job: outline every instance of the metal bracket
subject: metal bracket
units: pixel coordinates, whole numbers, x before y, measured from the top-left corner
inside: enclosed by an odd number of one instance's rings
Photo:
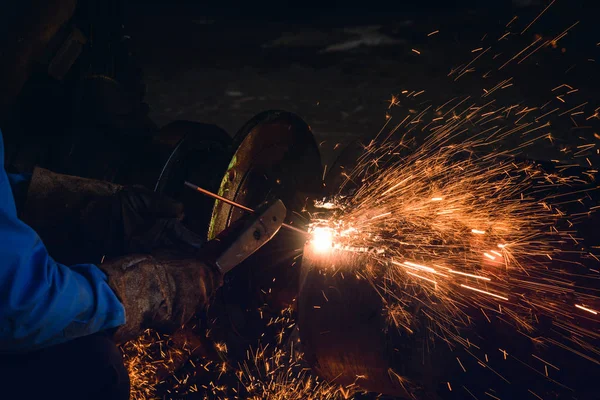
[[[281,200],[277,200],[266,208],[262,213],[256,214],[254,219],[249,225],[235,240],[228,248],[216,261],[216,264],[223,275],[242,262],[274,237],[281,227],[286,216],[287,211],[285,206]]]

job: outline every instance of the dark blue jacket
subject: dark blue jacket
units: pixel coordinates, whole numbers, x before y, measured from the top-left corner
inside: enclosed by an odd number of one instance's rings
[[[4,169],[4,150],[0,131],[0,352],[7,353],[25,352],[49,346],[125,324],[125,311],[123,306],[107,283],[106,275],[96,266],[91,264],[82,264],[67,266],[58,263],[51,258],[37,233],[18,218],[11,186],[20,177],[8,175]]]

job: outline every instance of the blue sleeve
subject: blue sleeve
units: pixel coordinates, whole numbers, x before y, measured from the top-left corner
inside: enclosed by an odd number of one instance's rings
[[[122,304],[108,285],[106,276],[97,266],[90,264],[82,264],[69,267],[56,262],[51,258],[41,240],[34,230],[18,219],[11,189],[4,167],[2,138],[0,132],[0,352],[9,353],[29,351],[64,342],[76,338],[119,326],[125,323],[125,312]]]
[[[28,185],[31,180],[33,174],[29,173],[15,174],[7,173],[8,180],[10,185],[12,189],[21,185]]]
[[[11,187],[13,197],[18,212],[20,208],[25,202],[30,182],[31,182],[32,175],[31,173],[15,174],[7,173],[8,180]]]

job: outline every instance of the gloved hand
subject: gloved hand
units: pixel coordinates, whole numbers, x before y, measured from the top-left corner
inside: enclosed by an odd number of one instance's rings
[[[154,250],[152,255],[133,255],[110,260],[99,266],[107,275],[109,284],[124,305],[126,313],[126,324],[118,328],[115,337],[117,341],[125,341],[134,338],[149,328],[161,331],[179,328],[188,321],[195,313],[208,304],[210,297],[222,285],[222,274],[234,267],[277,233],[281,225],[277,220],[283,222],[287,210],[281,201],[276,201],[258,208],[255,214],[247,214],[239,219],[215,238],[198,249],[190,246],[191,251]],[[145,226],[144,221],[150,221],[155,225],[152,218],[143,218],[143,214],[149,209],[152,216],[157,215],[157,210],[167,210],[168,206],[162,205],[155,209],[151,203],[140,205],[146,197],[143,191],[136,191],[132,194],[124,191],[124,199],[116,203],[121,205],[125,216],[131,216],[134,221],[124,218],[127,222],[125,226]],[[136,222],[137,215],[141,217],[140,223]],[[133,202],[138,205],[129,207]],[[145,244],[153,242],[141,241]],[[156,198],[150,196],[151,201]]]
[[[86,262],[99,263],[105,258],[112,258],[133,253],[149,253],[158,248],[168,248],[189,253],[200,247],[204,241],[182,225],[183,209],[181,204],[142,187],[126,187],[106,182],[59,174],[37,167],[33,173],[21,219],[34,228],[41,237],[53,258],[62,263],[67,264]]]
[[[149,253],[156,249],[163,248],[189,253],[199,249],[205,241],[185,227],[181,222],[184,216],[183,205],[165,196],[160,195],[141,186],[128,186],[121,189],[110,199],[111,209],[110,221],[112,228],[105,247],[106,254],[113,255],[139,253]]]
[[[109,284],[123,304],[126,312],[126,324],[116,330],[114,337],[117,342],[121,343],[139,336],[144,330],[151,328],[161,332],[173,331],[189,321],[193,315],[207,305],[211,296],[222,284],[221,275],[216,268],[208,262],[201,262],[194,258],[182,258],[164,254],[155,256],[143,255],[132,255],[108,261],[99,266],[107,275]]]

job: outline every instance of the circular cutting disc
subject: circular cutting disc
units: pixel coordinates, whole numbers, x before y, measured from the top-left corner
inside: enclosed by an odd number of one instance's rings
[[[266,200],[277,198],[283,200],[288,210],[288,218],[293,222],[292,211],[299,211],[303,208],[307,195],[313,195],[320,192],[322,187],[320,154],[309,126],[300,118],[294,114],[282,111],[267,111],[256,116],[245,125],[234,138],[234,146],[237,150],[233,156],[221,183],[218,194],[251,208],[255,208]],[[208,238],[213,238],[241,216],[244,212],[227,204],[217,201],[214,208]]]
[[[286,223],[301,227],[308,221],[301,213],[308,198],[320,194],[322,187],[320,154],[309,126],[299,116],[283,111],[267,111],[256,116],[241,129],[234,139],[237,149],[220,184],[218,194],[254,209],[266,200],[281,199],[287,208]],[[225,276],[226,282],[211,307],[211,313],[218,321],[212,329],[214,337],[227,341],[230,357],[236,357],[236,353],[243,359],[248,345],[256,345],[259,338],[263,335],[268,338],[269,330],[266,326],[270,316],[278,316],[282,310],[292,305],[298,291],[300,268],[299,258],[307,237],[294,231],[282,229],[271,241]],[[209,229],[209,238],[213,238],[246,212],[216,200]]]

